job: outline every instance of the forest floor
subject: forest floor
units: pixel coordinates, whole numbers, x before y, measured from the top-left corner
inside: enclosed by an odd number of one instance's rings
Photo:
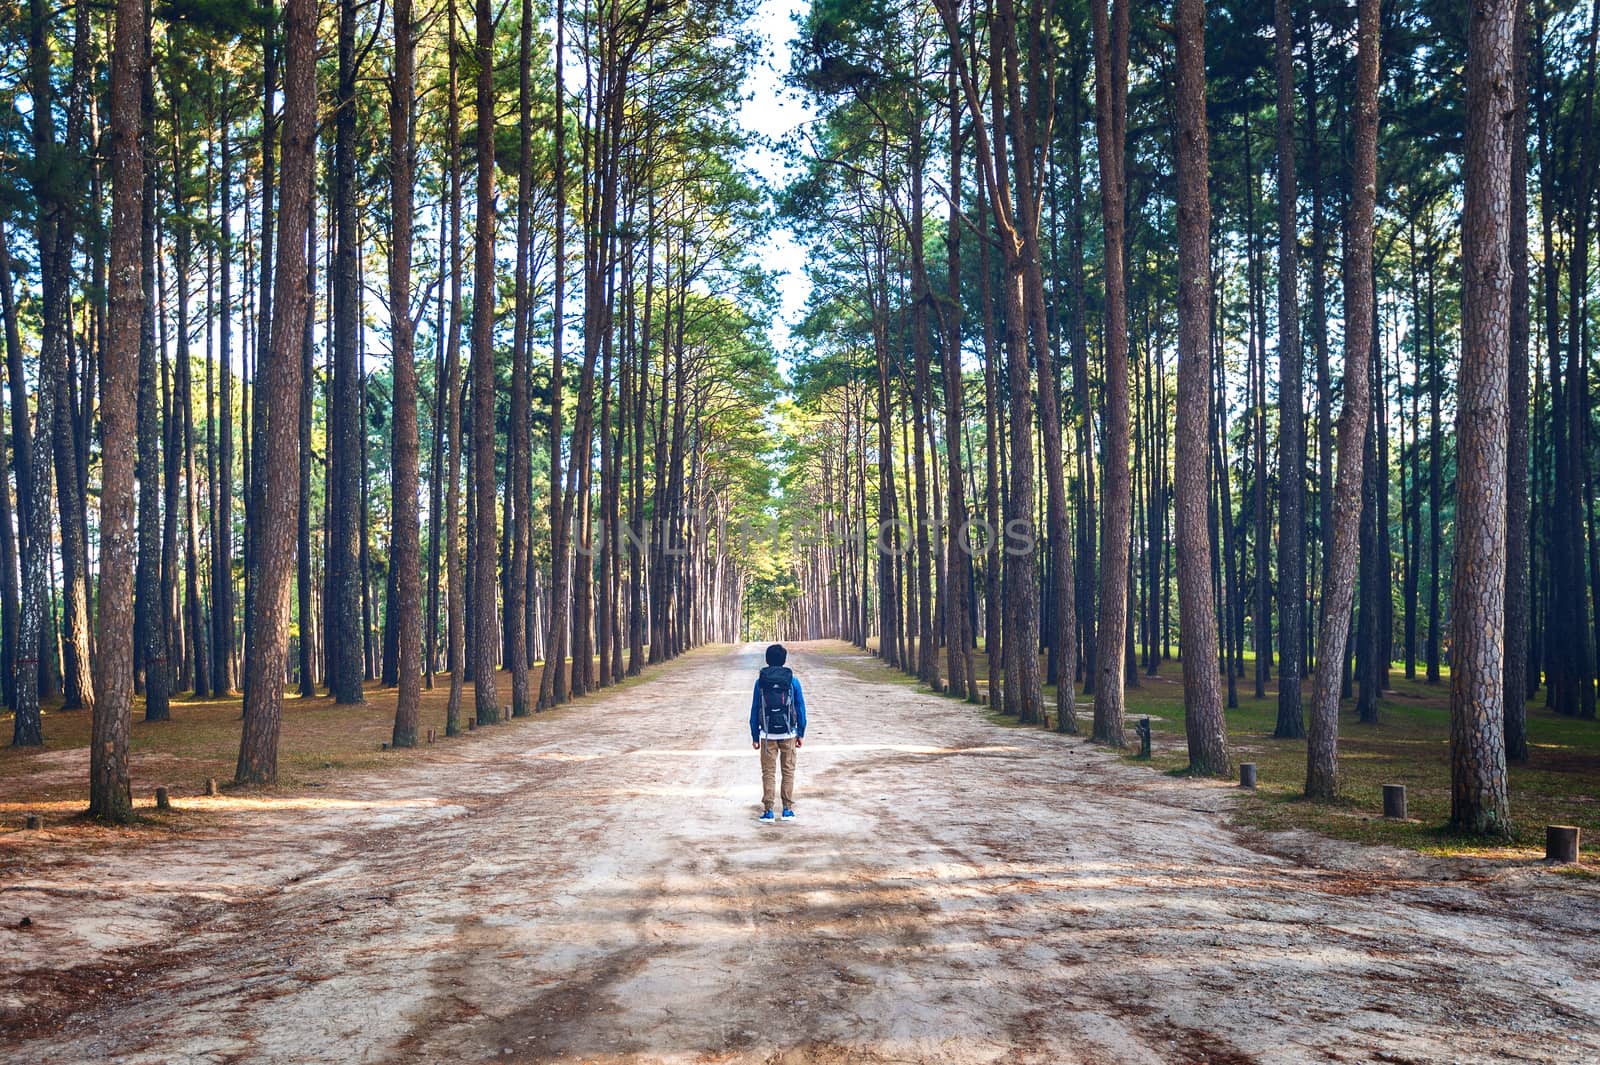
[[[136,805],[151,805],[155,786],[167,786],[172,797],[203,795],[207,778],[230,782],[235,772],[241,729],[241,697],[201,698],[181,694],[172,697],[168,721],[144,721],[144,698],[136,698],[129,746]],[[292,692],[283,700],[283,723],[279,754],[279,782],[286,787],[318,787],[352,770],[379,767],[394,760],[381,746],[392,738],[396,692],[368,682],[363,704],[337,705],[326,695],[304,698]],[[0,826],[21,825],[26,814],[40,814],[48,824],[73,825],[85,804],[91,716],[81,711],[61,710],[59,697],[45,707],[42,719],[44,746],[20,749],[9,745],[13,714],[0,712]],[[419,737],[431,730],[444,737],[450,675],[436,674],[434,688],[423,690],[419,715]],[[473,685],[467,683],[461,703],[461,728],[473,717]],[[496,674],[500,702],[510,703],[510,675]],[[530,669],[530,687],[536,695],[542,668]],[[428,753],[424,746],[406,757]]]
[[[1409,847],[1429,856],[1522,860],[1543,856],[1546,824],[1579,825],[1585,868],[1569,868],[1566,875],[1600,877],[1600,722],[1559,716],[1544,705],[1542,692],[1526,704],[1530,757],[1507,768],[1515,837],[1503,844],[1451,834],[1445,828],[1450,812],[1450,692],[1448,667],[1437,684],[1426,682],[1420,662],[1416,678],[1407,679],[1397,664],[1382,697],[1377,722],[1359,722],[1351,699],[1341,704],[1339,746],[1340,800],[1333,803],[1305,803],[1306,740],[1275,737],[1279,689],[1276,675],[1267,678],[1260,698],[1254,694],[1254,655],[1245,653],[1245,676],[1237,680],[1237,705],[1225,714],[1233,761],[1258,765],[1259,789],[1241,798],[1235,815],[1247,824],[1266,829],[1302,828],[1345,840]],[[1138,719],[1149,718],[1153,735],[1153,758],[1139,765],[1174,773],[1186,767],[1184,692],[1179,661],[1164,660],[1153,677],[1141,668],[1137,686],[1126,687],[1126,758],[1136,762]],[[1383,784],[1406,785],[1409,820],[1387,820],[1381,816]],[[850,666],[860,675],[916,686],[917,680],[864,657]],[[1074,702],[1080,728],[1086,735],[1092,724],[1093,698],[1079,689]],[[987,659],[981,651],[974,655],[981,686],[987,691]],[[1046,683],[1044,692],[1053,727],[1057,687]],[[1309,677],[1302,684],[1303,713],[1309,717],[1312,692]],[[1014,718],[991,714],[993,723],[1019,728]],[[941,676],[948,676],[948,657],[940,651]]]
[[[1256,1062],[1593,1062],[1600,1042],[1600,883],[1523,860],[1440,857],[1240,823],[1238,788],[1157,773],[1067,736],[1000,726],[977,707],[917,690],[874,660],[832,643],[795,653],[810,712],[795,824],[757,824],[759,774],[745,720],[759,647],[706,648],[627,686],[538,717],[264,792],[178,798],[175,810],[121,833],[54,821],[44,831],[0,833],[0,1062],[848,1062],[1233,1063]],[[1158,756],[1180,740],[1160,734]]]

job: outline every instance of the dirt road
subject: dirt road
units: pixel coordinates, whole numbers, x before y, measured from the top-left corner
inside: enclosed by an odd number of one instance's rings
[[[2,1062],[936,1062],[1600,1062],[1600,889],[1539,870],[1493,872],[1294,836],[1259,839],[1227,827],[1228,787],[1166,778],[1052,734],[989,725],[978,711],[814,654],[796,654],[812,721],[800,762],[799,821],[770,827],[756,824],[759,772],[744,720],[759,648],[702,650],[647,682],[417,761],[316,792],[219,806],[191,833],[77,851],[15,836],[0,847],[0,1054]]]

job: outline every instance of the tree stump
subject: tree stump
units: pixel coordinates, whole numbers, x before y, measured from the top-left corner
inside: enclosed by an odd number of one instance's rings
[[[468,731],[475,731],[476,727],[476,718],[474,717],[469,718],[467,723]]]
[[[1575,826],[1567,826],[1551,825],[1546,827],[1546,860],[1553,863],[1566,864],[1579,862],[1580,829]]]
[[[208,796],[218,796],[220,793],[216,778],[208,778],[205,787],[205,794]]]
[[[30,830],[40,830],[42,827],[42,818],[36,814],[28,814],[25,819],[25,829]]]
[[[427,743],[431,744],[435,742],[436,736],[436,728],[429,728],[427,731]]]
[[[1150,759],[1152,755],[1152,740],[1150,718],[1144,717],[1136,724],[1136,732],[1140,740],[1140,752],[1137,757],[1146,760]]]
[[[1406,820],[1408,816],[1407,811],[1407,805],[1406,786],[1398,784],[1384,784],[1383,789],[1383,814],[1386,819]]]
[[[1257,785],[1257,763],[1240,763],[1240,787],[1254,789]]]
[[[511,719],[511,708],[509,704],[501,707],[502,718],[500,719],[504,722],[509,722]]]
[[[164,786],[156,788],[155,797],[155,805],[158,810],[169,810],[171,806],[168,788]]]

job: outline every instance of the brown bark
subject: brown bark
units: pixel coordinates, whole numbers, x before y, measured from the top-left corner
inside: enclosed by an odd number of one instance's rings
[[[1308,740],[1306,795],[1329,800],[1337,795],[1337,738],[1341,664],[1345,656],[1354,591],[1364,444],[1369,414],[1370,392],[1369,369],[1372,340],[1372,250],[1375,202],[1380,17],[1378,0],[1359,0],[1355,96],[1353,102],[1351,188],[1344,267],[1345,337],[1344,404],[1339,426],[1338,467],[1335,483],[1324,604]]]
[[[478,68],[476,103],[477,130],[476,225],[471,361],[473,413],[473,488],[476,500],[476,536],[474,566],[474,634],[473,646],[476,720],[480,726],[499,721],[495,679],[498,654],[497,595],[497,538],[495,474],[494,367],[493,332],[496,287],[494,250],[496,226],[494,188],[495,156],[494,152],[493,17],[490,0],[476,0],[476,49]]]
[[[15,677],[20,604],[18,586],[19,545],[16,534],[9,485],[0,483],[0,688],[6,708],[15,709]],[[12,356],[20,363],[20,338],[15,319],[8,257],[4,249],[6,237],[0,232],[0,298],[3,302],[4,331],[7,348],[7,377]],[[4,462],[4,444],[0,441],[0,462]]]
[[[1001,554],[999,545],[1000,517],[1000,445],[998,371],[998,349],[992,288],[992,271],[986,223],[980,242],[980,298],[983,316],[985,439],[985,492],[984,511],[988,539],[984,545],[985,652],[987,658],[988,704],[993,710],[1003,707],[1003,620],[1000,606],[1002,590],[1000,576]],[[986,198],[985,183],[979,178],[976,199],[981,218]]]
[[[1513,62],[1517,0],[1487,0],[1471,7],[1468,31],[1466,164],[1462,238],[1463,258],[1463,343],[1458,393],[1456,539],[1452,598],[1451,699],[1452,829],[1504,837],[1511,832],[1504,736],[1504,606],[1506,558],[1506,450],[1512,283],[1509,256],[1513,132],[1520,103],[1513,98]]]
[[[1275,42],[1277,73],[1277,127],[1279,224],[1278,241],[1278,325],[1280,388],[1278,596],[1280,653],[1278,713],[1274,735],[1281,738],[1301,738],[1304,734],[1301,676],[1305,654],[1305,447],[1303,394],[1303,356],[1299,332],[1297,204],[1294,116],[1293,26],[1289,0],[1275,0]]]
[[[455,736],[461,732],[460,711],[465,679],[465,581],[462,564],[461,501],[462,435],[462,386],[460,361],[462,292],[461,189],[457,23],[455,0],[446,3],[448,68],[447,132],[449,141],[449,202],[450,322],[446,344],[446,375],[445,388],[447,458],[445,503],[442,518],[446,524],[447,637],[450,684],[447,700],[446,736]]]
[[[1527,204],[1527,4],[1517,0],[1511,97],[1514,108],[1511,148],[1509,259],[1511,282],[1508,388],[1507,474],[1504,703],[1506,752],[1509,761],[1527,760],[1526,705],[1528,678],[1530,560],[1529,395],[1529,305]]]
[[[249,622],[251,652],[247,660],[243,727],[235,779],[238,784],[269,784],[275,781],[289,618],[289,579],[300,500],[296,485],[301,374],[300,348],[306,313],[304,233],[307,229],[316,119],[315,51],[316,6],[313,0],[287,0],[284,6],[285,56],[282,176],[278,220],[283,239],[278,242],[271,352],[260,379],[261,409],[260,519],[255,535],[258,553],[257,580]]]
[[[146,12],[144,0],[118,0],[112,29],[111,114],[112,213],[110,242],[108,338],[101,365],[102,471],[100,527],[100,562],[95,703],[90,748],[90,813],[104,820],[127,822],[133,816],[127,752],[133,697],[133,597],[136,542],[134,524],[137,394],[141,306],[143,301],[141,253],[145,159],[140,143],[143,68],[146,61]]]
[[[550,375],[550,447],[551,597],[545,666],[542,671],[537,707],[543,710],[567,700],[567,645],[570,592],[567,512],[563,493],[561,453],[564,364],[565,231],[564,74],[563,58],[565,14],[564,0],[556,0],[555,65],[554,179],[555,191],[554,224],[554,269],[552,359]]]
[[[1178,390],[1175,431],[1175,523],[1186,730],[1191,774],[1229,776],[1230,764],[1216,660],[1218,654],[1212,583],[1208,469],[1210,437],[1209,403],[1211,380],[1210,347],[1211,327],[1209,149],[1206,115],[1204,0],[1177,0],[1174,11],[1177,34],[1176,129],[1176,169],[1178,185]]]
[[[210,657],[206,639],[208,630],[200,594],[200,538],[199,489],[193,442],[193,380],[186,322],[179,338],[179,376],[175,382],[179,390],[178,413],[182,420],[182,460],[184,464],[185,512],[185,583],[186,627],[188,631],[193,693],[202,698],[210,693],[209,674]],[[187,269],[180,278],[179,293],[181,306],[188,303]],[[189,256],[187,246],[181,258],[187,267]],[[190,239],[185,225],[183,242],[187,245]]]
[[[161,550],[159,410],[157,404],[157,365],[159,360],[155,332],[155,198],[154,167],[146,166],[141,239],[141,283],[144,297],[141,311],[137,406],[137,533],[139,544],[135,576],[135,634],[144,674],[145,722],[164,721],[170,719],[170,679],[167,660],[168,642],[160,601],[160,558]],[[154,96],[148,15],[141,87],[141,149],[147,158],[152,154]]]
[[[910,309],[914,364],[913,377],[914,441],[912,470],[915,482],[917,598],[918,602],[916,676],[935,690],[941,689],[938,661],[938,639],[932,607],[932,551],[929,535],[928,477],[927,453],[930,446],[924,420],[924,407],[932,402],[930,367],[932,352],[931,322],[933,294],[929,285],[924,257],[923,169],[926,157],[923,147],[921,115],[912,115],[909,158],[912,214],[909,238],[911,258],[912,305]]]
[[[356,216],[356,0],[340,0],[337,37],[338,65],[334,136],[334,200],[331,220],[335,230],[335,250],[328,284],[333,305],[332,384],[328,410],[328,509],[332,523],[327,532],[326,581],[324,601],[327,629],[327,686],[336,704],[352,704],[362,702],[363,652],[360,569],[361,534],[360,523],[362,417],[358,357],[360,306],[357,271],[360,247]]]
[[[397,700],[392,742],[395,747],[416,746],[422,670],[421,653],[420,522],[418,511],[419,469],[417,410],[417,382],[411,302],[411,269],[413,226],[413,185],[416,153],[414,140],[415,48],[411,0],[395,0],[393,9],[394,69],[389,106],[392,231],[389,268],[390,308],[393,373],[393,465],[391,569],[394,575],[396,616],[393,621],[397,644]]]
[[[1124,747],[1124,633],[1127,627],[1128,580],[1131,512],[1131,484],[1128,463],[1130,436],[1125,245],[1125,209],[1126,183],[1124,164],[1130,8],[1129,0],[1114,0],[1108,17],[1107,0],[1092,0],[1091,9],[1094,42],[1096,118],[1104,239],[1105,472],[1102,490],[1099,612],[1096,627],[1099,639],[1094,708],[1093,740],[1116,747]]]
[[[219,249],[222,319],[219,338],[218,403],[216,412],[218,452],[216,457],[217,479],[213,493],[216,501],[212,519],[211,564],[211,647],[213,659],[212,683],[219,696],[232,692],[237,685],[234,636],[233,537],[233,433],[232,410],[233,397],[232,342],[232,176],[229,128],[232,116],[225,113],[219,125],[220,173]]]
[[[511,674],[513,716],[523,716],[532,712],[528,678],[527,625],[530,506],[529,469],[530,461],[528,365],[527,355],[529,304],[530,209],[532,144],[531,88],[532,0],[522,0],[519,42],[519,108],[520,124],[516,236],[516,253],[509,454],[507,477],[510,491],[507,521],[511,543],[510,571],[504,612],[507,635],[507,667]]]
[[[950,118],[950,214],[947,229],[947,298],[945,310],[945,341],[942,353],[947,474],[947,547],[945,563],[945,628],[950,694],[977,700],[977,685],[973,670],[972,641],[968,617],[970,544],[961,449],[961,432],[964,412],[963,385],[960,360],[961,332],[960,212],[962,155],[961,112],[956,70],[953,63],[949,74]],[[848,477],[848,461],[842,467]]]

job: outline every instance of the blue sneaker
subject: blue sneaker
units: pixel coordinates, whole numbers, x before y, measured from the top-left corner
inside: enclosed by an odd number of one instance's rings
[[[773,811],[767,808],[763,813],[759,819],[761,823],[767,824],[771,824],[775,823],[775,817]]]
[[[787,821],[793,821],[796,815],[793,809],[785,808],[782,813],[782,820]]]

